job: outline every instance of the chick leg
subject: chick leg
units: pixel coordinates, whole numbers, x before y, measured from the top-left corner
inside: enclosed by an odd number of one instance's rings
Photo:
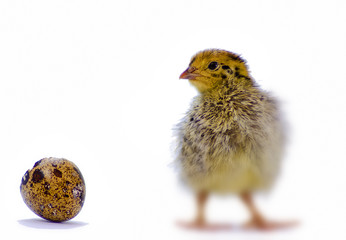
[[[202,226],[206,225],[205,210],[205,206],[208,199],[208,193],[206,192],[201,192],[197,193],[196,197],[197,211],[196,216],[194,222],[197,226]]]
[[[185,222],[179,222],[178,224],[183,227],[192,229],[209,230],[216,230],[227,229],[231,228],[231,226],[227,224],[211,224],[207,223],[205,215],[205,209],[206,203],[208,199],[209,194],[206,192],[201,191],[196,194],[196,214],[195,219],[191,222],[183,223]]]
[[[205,207],[208,197],[208,193],[203,191],[196,193],[196,206],[197,206],[196,210],[196,214],[195,219],[191,222],[178,222],[178,224],[184,227],[189,228],[197,228],[201,229],[205,227],[206,226],[205,211]]]
[[[263,217],[263,216],[256,207],[253,201],[251,194],[247,193],[243,193],[242,195],[241,193],[241,199],[248,209],[251,215],[251,219],[250,220],[246,225],[245,227],[250,228],[256,228],[262,230],[273,230],[283,228],[287,228],[292,227],[298,223],[295,221],[284,222],[280,222],[270,221]]]

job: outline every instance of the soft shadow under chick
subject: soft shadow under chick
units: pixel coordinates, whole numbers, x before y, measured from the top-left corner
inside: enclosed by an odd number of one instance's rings
[[[282,223],[269,221],[262,216],[255,206],[252,200],[252,193],[258,190],[268,189],[272,184],[279,170],[284,140],[282,126],[276,100],[268,93],[260,89],[248,72],[245,60],[235,54],[224,50],[214,49],[210,49],[200,52],[193,56],[188,68],[181,74],[180,79],[188,79],[191,84],[197,88],[199,95],[195,97],[187,114],[177,126],[178,153],[176,161],[182,180],[196,193],[197,207],[197,215],[193,222],[183,223],[183,226],[198,228],[211,228],[218,226],[206,223],[204,211],[205,204],[209,193],[238,193],[252,215],[247,226],[262,229],[270,229],[289,226],[294,224],[290,222]]]

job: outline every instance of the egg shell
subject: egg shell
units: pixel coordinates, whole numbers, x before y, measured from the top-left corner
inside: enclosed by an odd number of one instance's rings
[[[26,205],[35,213],[42,218],[55,222],[60,222],[72,219],[74,217],[81,211],[84,203],[86,191],[84,179],[80,171],[76,165],[67,159],[59,158],[44,158],[35,163],[32,169],[27,171],[23,176],[20,187],[21,194]]]

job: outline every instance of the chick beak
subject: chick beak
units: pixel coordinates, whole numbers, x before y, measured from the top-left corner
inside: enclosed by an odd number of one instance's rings
[[[197,73],[195,73],[196,68],[192,67],[188,67],[180,76],[179,79],[186,79],[193,80],[197,77],[201,75]]]

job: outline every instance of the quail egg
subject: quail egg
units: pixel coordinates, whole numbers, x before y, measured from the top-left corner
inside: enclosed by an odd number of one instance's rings
[[[76,165],[67,159],[61,158],[51,158],[42,159],[36,162],[31,170],[28,170],[23,176],[20,187],[21,194],[26,205],[35,213],[42,218],[55,222],[60,222],[72,219],[74,217],[81,211],[84,203],[86,191],[84,179],[80,171]]]

